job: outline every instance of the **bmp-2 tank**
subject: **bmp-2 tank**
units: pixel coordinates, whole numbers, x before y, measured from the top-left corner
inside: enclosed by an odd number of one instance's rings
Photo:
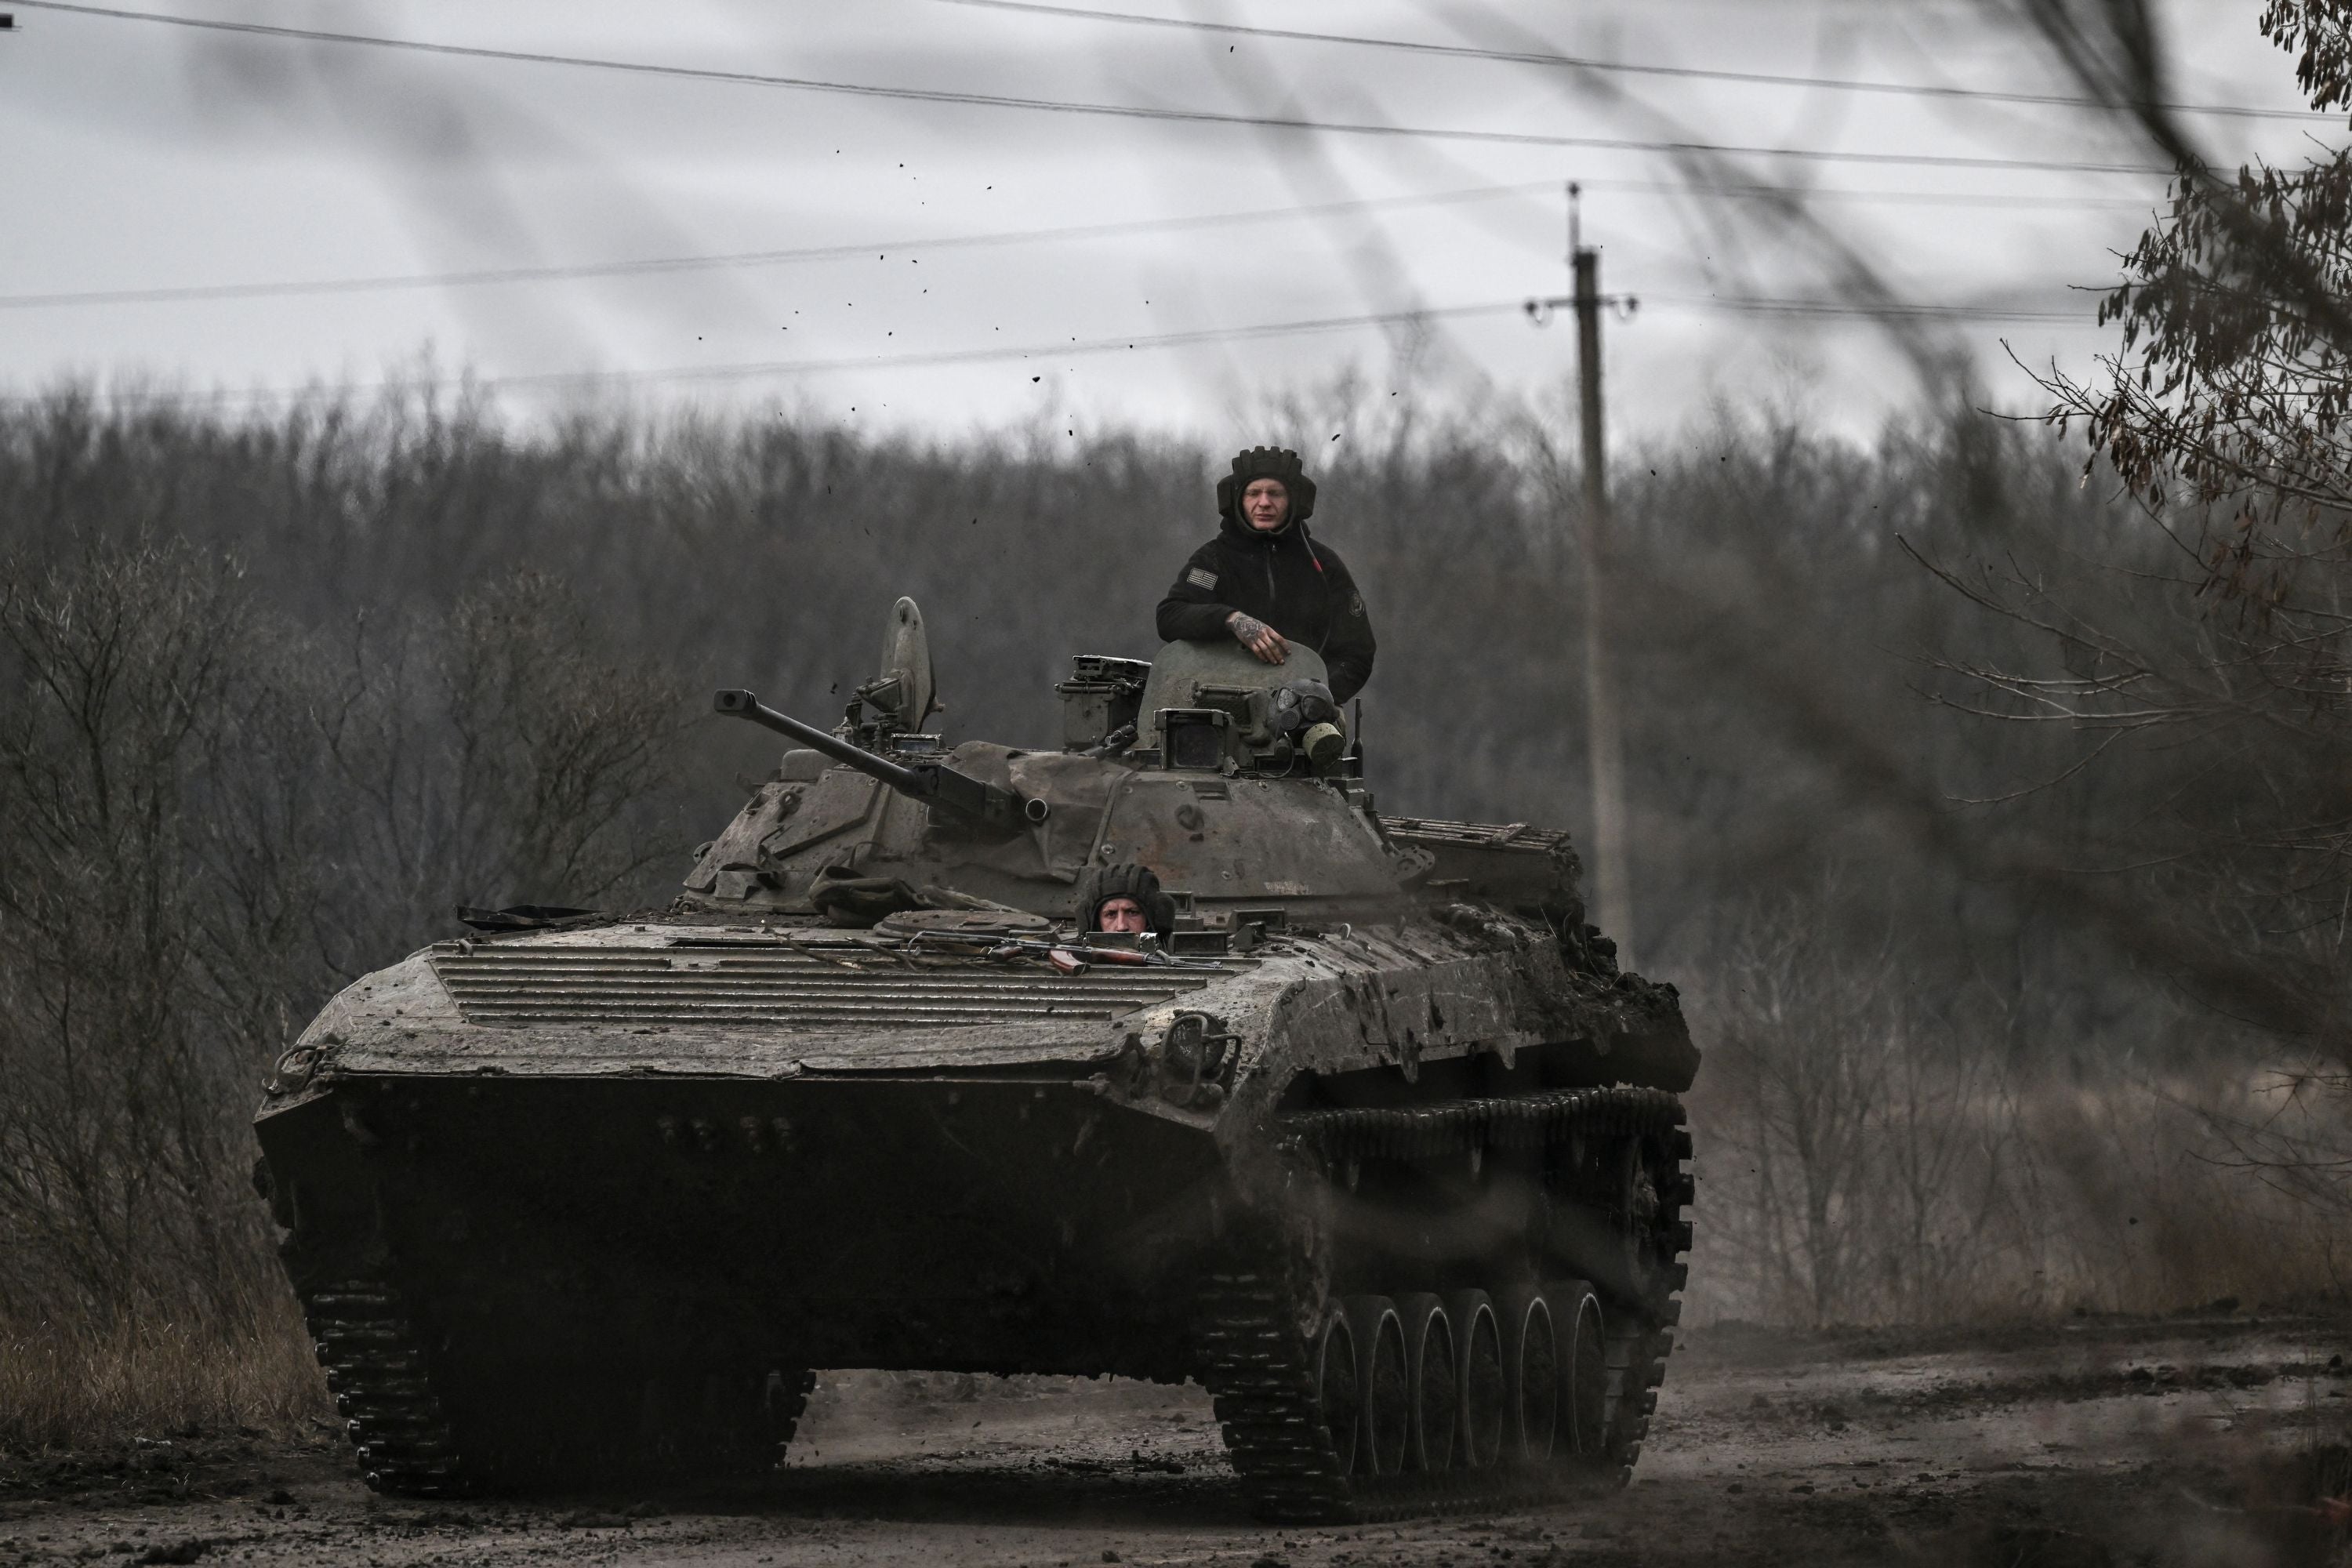
[[[513,911],[352,984],[283,1054],[258,1117],[262,1173],[294,1283],[370,1486],[400,1495],[543,1489],[772,1469],[821,1367],[1194,1378],[1211,1393],[1234,1468],[1260,1513],[1280,1521],[1349,1521],[1435,1508],[1505,1506],[1623,1479],[1638,1456],[1678,1313],[1692,1187],[1680,1092],[1697,1067],[1674,989],[1618,972],[1612,944],[1584,922],[1576,856],[1560,832],[1380,816],[1312,652],[1268,667],[1236,647],[1171,644],[1154,662],[1079,658],[1059,749],[947,742],[921,726],[934,706],[919,613],[899,602],[883,668],[828,731],[721,691],[716,706],[799,742],[699,860],[670,910],[624,918]],[[1129,861],[1156,870],[1174,906],[1164,932],[1116,936],[1075,931],[1074,888],[1090,869]]]

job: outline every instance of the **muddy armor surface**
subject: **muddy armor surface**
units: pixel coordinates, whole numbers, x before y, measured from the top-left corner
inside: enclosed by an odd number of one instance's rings
[[[735,691],[717,706],[799,742],[698,862],[677,905],[656,916],[498,920],[365,977],[337,996],[279,1059],[257,1122],[286,1262],[370,1486],[405,1496],[759,1473],[776,1465],[819,1367],[1124,1375],[1205,1385],[1243,1486],[1269,1519],[1331,1521],[1542,1499],[1626,1479],[1654,1406],[1685,1276],[1690,1142],[1678,1100],[1698,1065],[1673,988],[1618,972],[1612,944],[1584,922],[1577,858],[1563,833],[1376,815],[1360,750],[1297,685],[1320,672],[1190,646],[1156,663],[1083,657],[1066,685],[1064,745],[1035,751],[922,731],[934,700],[919,614],[905,600],[892,615],[883,668],[831,731],[802,725]],[[1177,907],[1167,940],[1071,931],[1075,889],[1087,869],[1133,860],[1156,869]]]

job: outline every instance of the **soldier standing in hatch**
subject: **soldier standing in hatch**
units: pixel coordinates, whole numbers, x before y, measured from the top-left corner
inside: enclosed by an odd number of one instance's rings
[[[1218,535],[1195,552],[1158,608],[1157,629],[1162,640],[1217,641],[1231,637],[1268,664],[1282,664],[1292,642],[1314,648],[1327,662],[1333,696],[1342,704],[1360,690],[1371,672],[1376,644],[1360,594],[1338,554],[1309,538],[1305,524],[1314,507],[1315,489],[1295,451],[1260,447],[1239,453],[1215,489],[1223,523]]]

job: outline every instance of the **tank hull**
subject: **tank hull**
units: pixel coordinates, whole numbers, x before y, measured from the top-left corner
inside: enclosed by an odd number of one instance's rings
[[[1622,1477],[1636,1454],[1675,1310],[1689,1193],[1677,1091],[1696,1066],[1671,990],[1584,967],[1541,925],[1456,904],[1441,919],[1273,931],[1246,951],[1150,967],[1097,952],[1078,973],[1028,952],[947,950],[781,918],[652,922],[439,944],[344,992],[282,1059],[257,1125],[289,1269],[371,1482],[394,1493],[540,1489],[766,1468],[789,1436],[814,1366],[1124,1375],[1208,1386],[1245,1485],[1269,1517],[1339,1519],[1540,1495]],[[1332,1324],[1377,1321],[1411,1302],[1422,1336],[1466,1334],[1454,1394],[1464,1422],[1518,1432],[1510,1454],[1465,1447],[1382,1468],[1395,1408],[1345,1405]],[[1518,1317],[1485,1374],[1475,1352],[1497,1302]],[[1366,1331],[1362,1386],[1386,1387],[1379,1333]],[[1558,1318],[1529,1373],[1526,1322]],[[1507,1374],[1520,1391],[1507,1415],[1486,1384]],[[1434,1415],[1406,1422],[1425,1447]]]
[[[1212,1244],[1210,1216],[1223,1173],[1215,1140],[1204,1131],[1108,1105],[1085,1082],[930,1079],[913,1082],[508,1079],[488,1082],[354,1078],[266,1118],[259,1130],[275,1191],[308,1259],[298,1289],[366,1270],[397,1276],[407,1300],[452,1346],[501,1342],[513,1324],[530,1324],[527,1344],[494,1353],[563,1366],[610,1355],[624,1361],[1184,1376],[1183,1289]]]

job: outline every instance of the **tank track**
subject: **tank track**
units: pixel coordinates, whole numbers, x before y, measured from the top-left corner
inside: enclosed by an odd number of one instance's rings
[[[316,1352],[371,1490],[412,1499],[450,1497],[528,1487],[666,1479],[719,1479],[756,1471],[782,1452],[796,1428],[814,1384],[814,1372],[787,1373],[764,1396],[765,1408],[751,1417],[764,1430],[730,1446],[697,1445],[698,1431],[651,1453],[624,1438],[601,1450],[575,1454],[573,1467],[500,1452],[497,1444],[469,1453],[435,1386],[431,1356],[393,1291],[375,1279],[345,1279],[305,1293],[302,1304]]]
[[[1347,1473],[1322,1422],[1302,1314],[1297,1273],[1275,1251],[1212,1274],[1199,1300],[1198,1352],[1201,1379],[1211,1394],[1232,1462],[1260,1517],[1280,1523],[1356,1523],[1433,1513],[1493,1510],[1628,1482],[1654,1412],[1687,1275],[1691,1225],[1682,1215],[1695,1190],[1686,1164],[1692,1146],[1680,1101],[1664,1091],[1616,1087],[1399,1110],[1359,1109],[1300,1113],[1282,1119],[1283,1132],[1332,1165],[1366,1158],[1431,1159],[1487,1148],[1530,1149],[1586,1138],[1644,1137],[1663,1147],[1673,1168],[1657,1185],[1652,1233],[1666,1260],[1636,1304],[1619,1292],[1605,1312],[1607,1439],[1600,1456],[1533,1465],[1370,1478]]]
[[[365,1482],[373,1491],[425,1498],[460,1495],[475,1489],[431,1381],[423,1348],[415,1339],[409,1320],[389,1290],[374,1280],[345,1280],[305,1294],[303,1305],[315,1352],[357,1454]]]

